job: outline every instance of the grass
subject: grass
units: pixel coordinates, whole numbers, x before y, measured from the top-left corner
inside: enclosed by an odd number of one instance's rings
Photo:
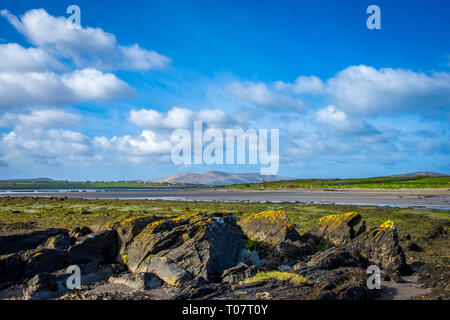
[[[343,189],[350,188],[373,189],[415,189],[438,188],[450,188],[450,176],[438,177],[418,176],[420,177],[380,177],[360,179],[302,179],[273,182],[267,182],[247,184],[236,184],[225,186],[225,188],[240,189]]]
[[[123,181],[113,182],[92,182],[88,181],[84,182],[60,181],[0,181],[0,190],[9,190],[32,189],[94,189],[98,188],[113,189],[118,189],[125,188],[129,189],[162,188],[170,188],[198,187],[197,185],[187,184],[177,184],[163,183],[143,182]]]
[[[278,280],[286,282],[288,282],[293,285],[302,285],[309,284],[307,279],[302,276],[298,275],[294,273],[287,272],[273,271],[268,271],[270,272],[258,273],[254,276],[250,278],[243,280],[243,283],[251,283],[263,281]]]

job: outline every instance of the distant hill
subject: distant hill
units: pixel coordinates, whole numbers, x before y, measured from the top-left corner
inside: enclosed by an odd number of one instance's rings
[[[435,172],[425,171],[417,171],[419,172],[415,172],[400,174],[394,175],[391,177],[417,177],[424,176],[435,177],[439,177],[450,176],[447,174]]]
[[[151,182],[163,183],[161,182],[171,183],[200,184],[211,186],[237,184],[267,182],[290,180],[290,178],[272,175],[263,175],[256,173],[229,173],[218,171],[210,171],[199,174],[195,173],[182,173],[163,178],[151,180]]]
[[[15,182],[51,182],[56,181],[50,178],[33,178],[31,179],[4,179],[0,181]]]

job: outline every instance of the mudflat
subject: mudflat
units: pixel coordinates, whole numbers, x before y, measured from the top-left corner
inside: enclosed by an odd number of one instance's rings
[[[36,191],[32,192],[26,191],[2,192],[0,196],[30,196],[47,197],[52,196],[89,199],[150,199],[196,201],[240,201],[261,202],[265,201],[274,202],[293,202],[318,203],[353,204],[386,205],[412,207],[413,206],[423,206],[442,209],[450,209],[450,189],[400,189],[396,190],[364,189],[349,189],[317,190],[298,189],[276,190],[233,190],[216,188],[212,189],[184,189],[162,190],[101,190],[85,192],[75,191]]]

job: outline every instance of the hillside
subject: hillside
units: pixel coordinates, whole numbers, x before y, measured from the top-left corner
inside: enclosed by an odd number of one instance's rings
[[[229,173],[217,171],[210,171],[199,174],[195,173],[181,173],[168,177],[151,180],[151,182],[160,183],[174,183],[195,184],[199,184],[211,186],[248,183],[260,183],[265,181],[269,182],[289,180],[291,178],[271,175],[261,175],[257,173]]]

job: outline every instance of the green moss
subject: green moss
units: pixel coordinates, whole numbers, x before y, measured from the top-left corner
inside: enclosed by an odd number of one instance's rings
[[[294,285],[305,285],[309,284],[308,280],[304,277],[296,274],[295,273],[275,271],[269,271],[271,272],[258,273],[254,276],[243,281],[245,283],[250,283],[262,281],[278,280],[282,281],[287,282]]]

